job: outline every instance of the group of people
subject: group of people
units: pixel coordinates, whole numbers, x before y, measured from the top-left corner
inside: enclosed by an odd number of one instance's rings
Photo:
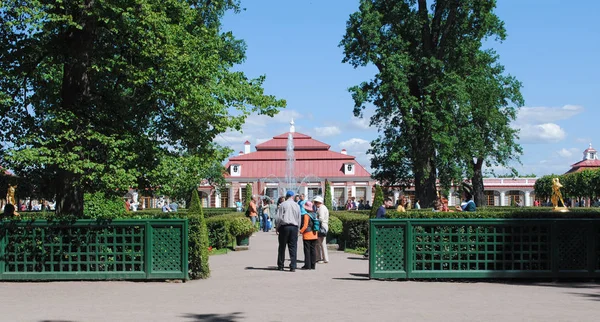
[[[463,199],[460,205],[455,206],[454,210],[449,209],[448,204],[448,199],[443,197],[438,197],[434,203],[433,212],[452,212],[457,211],[461,212],[462,211],[471,212],[476,211],[476,205],[473,199],[472,195],[469,191],[465,190],[463,193]]]
[[[291,190],[287,191],[283,201],[279,200],[276,212],[277,213],[276,232],[278,235],[278,246],[277,269],[283,272],[285,260],[285,251],[287,246],[290,259],[289,272],[295,272],[297,268],[297,246],[298,236],[302,234],[304,255],[304,266],[300,269],[312,270],[316,269],[316,263],[328,263],[329,259],[325,237],[327,236],[329,217],[329,211],[324,204],[323,197],[319,196],[314,197],[312,201],[306,200],[304,194],[297,195]],[[315,227],[320,227],[317,231]],[[318,224],[314,223],[318,220]]]
[[[247,211],[247,216],[249,216],[254,226],[258,220],[260,230],[267,232],[273,227],[276,220],[277,214],[277,210],[279,203],[275,205],[270,198],[262,198],[255,196],[253,196],[249,204]],[[241,206],[241,201],[238,200],[236,203],[236,207],[240,212]]]
[[[363,199],[361,199],[357,202],[355,197],[351,197],[347,202],[345,206],[345,210],[370,210],[371,208],[370,202],[367,199],[366,203]]]

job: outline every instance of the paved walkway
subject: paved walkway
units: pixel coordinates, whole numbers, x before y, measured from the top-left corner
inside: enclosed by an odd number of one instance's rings
[[[368,263],[359,256],[340,252],[330,252],[330,263],[318,265],[315,271],[298,270],[294,273],[276,271],[276,234],[260,232],[250,239],[251,249],[211,257],[211,279],[181,283],[147,282],[58,282],[36,283],[0,283],[0,321],[33,321],[37,322],[80,321],[336,321],[600,321],[600,285],[592,283],[564,283],[446,282],[410,282],[367,280]]]

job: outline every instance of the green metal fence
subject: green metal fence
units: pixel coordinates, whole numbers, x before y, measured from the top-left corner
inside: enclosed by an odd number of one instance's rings
[[[369,269],[369,278],[392,279],[431,278],[534,278],[538,277],[567,278],[600,278],[600,219],[422,219],[371,219],[369,229],[369,246],[370,250]]]
[[[82,220],[64,222],[39,220],[29,222],[7,221],[0,221],[0,280],[72,280],[95,279],[188,279],[188,251],[187,220],[181,219],[160,220],[114,220],[110,221]]]

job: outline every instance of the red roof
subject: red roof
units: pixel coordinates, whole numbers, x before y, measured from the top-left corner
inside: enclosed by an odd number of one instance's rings
[[[592,160],[583,160],[572,165],[570,170],[565,173],[571,173],[578,172],[586,170],[590,170],[598,168],[600,168],[600,160],[596,159]]]
[[[294,150],[328,150],[331,146],[321,142],[313,139],[309,136],[301,133],[293,132],[292,134],[293,136]],[[286,150],[287,148],[289,132],[274,137],[270,140],[257,145],[256,146],[257,151],[266,150]]]
[[[294,148],[294,176],[300,180],[307,176],[315,176],[323,179],[337,177],[344,177],[350,179],[359,177],[370,178],[370,173],[361,165],[357,163],[354,156],[328,150],[331,146],[313,139],[307,135],[295,132],[293,134]],[[284,178],[286,173],[288,132],[274,137],[270,140],[256,146],[257,151],[237,156],[231,156],[225,167],[229,169],[230,165],[235,164],[241,165],[241,176],[235,178],[266,178],[271,177]],[[354,163],[354,175],[346,175],[343,170],[346,163]]]

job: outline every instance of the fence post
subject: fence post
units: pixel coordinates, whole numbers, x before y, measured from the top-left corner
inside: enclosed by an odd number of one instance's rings
[[[368,259],[369,263],[369,278],[371,279],[373,275],[374,271],[374,253],[373,251],[375,242],[374,241],[374,224],[372,220],[373,219],[368,219],[369,225],[369,230],[368,228],[369,234],[368,239],[367,252],[369,255]]]
[[[182,237],[182,261],[183,265],[184,281],[189,279],[189,266],[188,245],[189,241],[188,232],[188,219],[184,219],[182,225],[181,223]]]
[[[412,262],[412,249],[413,243],[412,224],[410,220],[406,220],[405,233],[405,263],[406,279],[410,279],[411,278],[412,268],[413,263]]]
[[[6,262],[5,253],[6,244],[7,240],[8,230],[5,225],[4,220],[2,220],[2,223],[0,232],[2,233],[2,237],[0,240],[0,277],[5,271]]]
[[[144,228],[145,233],[144,254],[144,258],[145,256],[144,262],[146,277],[147,278],[150,276],[152,267],[152,253],[153,249],[152,244],[153,240],[152,239],[152,226],[149,220],[145,220],[145,230]]]

